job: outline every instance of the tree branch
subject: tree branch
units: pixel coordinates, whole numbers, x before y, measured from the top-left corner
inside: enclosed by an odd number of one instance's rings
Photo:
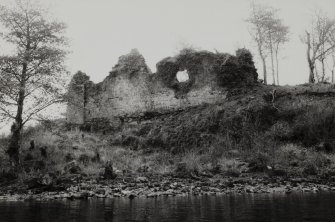
[[[63,101],[61,100],[54,100],[50,101],[50,102],[46,104],[41,107],[37,108],[31,112],[31,113],[27,115],[26,119],[23,121],[23,125],[25,125],[32,117],[33,116],[43,110],[54,104]]]

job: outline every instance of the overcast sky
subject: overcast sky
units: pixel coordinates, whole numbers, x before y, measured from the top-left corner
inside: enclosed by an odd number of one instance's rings
[[[192,46],[196,48],[213,51],[215,49],[222,52],[234,53],[237,48],[242,47],[249,48],[255,55],[256,64],[261,77],[262,72],[255,46],[250,37],[248,30],[248,24],[244,21],[249,15],[251,1],[247,0],[42,0],[41,3],[50,9],[54,16],[68,25],[67,35],[70,41],[70,53],[68,57],[67,64],[71,73],[81,70],[87,73],[94,82],[102,81],[117,62],[119,56],[127,53],[133,48],[137,48],[144,56],[150,68],[155,72],[155,66],[158,61],[165,57],[173,55],[183,46]],[[305,53],[305,46],[300,42],[300,37],[310,22],[313,11],[318,8],[330,14],[335,10],[335,0],[258,0],[254,2],[265,4],[279,9],[279,15],[290,28],[290,41],[282,51],[280,59],[280,79],[282,84],[295,84],[307,82],[308,72]],[[8,0],[0,0],[0,2],[11,2]]]

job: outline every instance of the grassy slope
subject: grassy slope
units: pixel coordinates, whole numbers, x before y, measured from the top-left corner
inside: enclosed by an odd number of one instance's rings
[[[55,123],[50,126],[44,125],[26,130],[23,140],[21,156],[25,171],[19,175],[19,180],[22,181],[48,173],[58,176],[68,173],[63,168],[75,159],[84,174],[93,177],[98,177],[104,172],[104,168],[108,162],[112,163],[115,171],[121,175],[127,174],[144,175],[156,174],[163,175],[170,174],[182,176],[195,176],[219,174],[227,176],[238,176],[248,171],[265,172],[271,174],[301,176],[316,175],[329,178],[335,173],[335,157],[332,153],[335,149],[335,103],[332,85],[314,86],[281,87],[263,86],[258,86],[251,88],[236,89],[230,92],[228,99],[221,104],[200,106],[172,113],[160,113],[149,119],[125,124],[122,128],[106,135],[101,132],[89,133],[76,130],[66,131],[66,123]],[[1,144],[0,160],[1,168],[5,171],[9,170],[8,160],[4,152],[7,142],[3,139]],[[29,140],[34,140],[36,145],[35,150],[29,150]],[[47,157],[42,157],[40,147],[47,147]],[[273,100],[273,90],[277,91]]]

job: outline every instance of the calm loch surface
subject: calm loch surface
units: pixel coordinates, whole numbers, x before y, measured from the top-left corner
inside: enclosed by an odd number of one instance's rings
[[[335,221],[335,193],[306,193],[304,194],[270,194],[215,196],[187,197],[170,197],[134,199],[109,199],[77,201],[52,201],[42,202],[36,201],[14,202],[8,202],[4,201],[0,202],[0,222],[6,222],[25,221],[23,222],[56,221],[66,222],[69,221],[78,221],[82,222],[89,221],[144,221],[174,222],[195,221],[306,221]]]

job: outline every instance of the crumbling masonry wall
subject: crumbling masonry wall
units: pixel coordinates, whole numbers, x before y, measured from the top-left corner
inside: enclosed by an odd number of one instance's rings
[[[208,103],[216,103],[225,101],[227,89],[235,84],[235,80],[240,84],[253,84],[257,79],[257,73],[251,57],[246,56],[247,51],[237,53],[237,57],[228,54],[214,53],[204,51],[182,50],[178,56],[165,58],[157,64],[157,73],[152,73],[146,64],[143,56],[134,48],[129,54],[120,57],[117,64],[103,82],[94,84],[85,73],[79,72],[74,75],[69,86],[68,95],[68,103],[66,115],[68,123],[81,124],[96,119],[107,119],[112,123],[118,123],[123,120],[123,117],[131,116],[135,117],[144,115],[150,112],[164,112],[176,110]],[[176,75],[179,71],[184,71],[186,70],[189,76],[189,80],[185,82],[178,82]]]

